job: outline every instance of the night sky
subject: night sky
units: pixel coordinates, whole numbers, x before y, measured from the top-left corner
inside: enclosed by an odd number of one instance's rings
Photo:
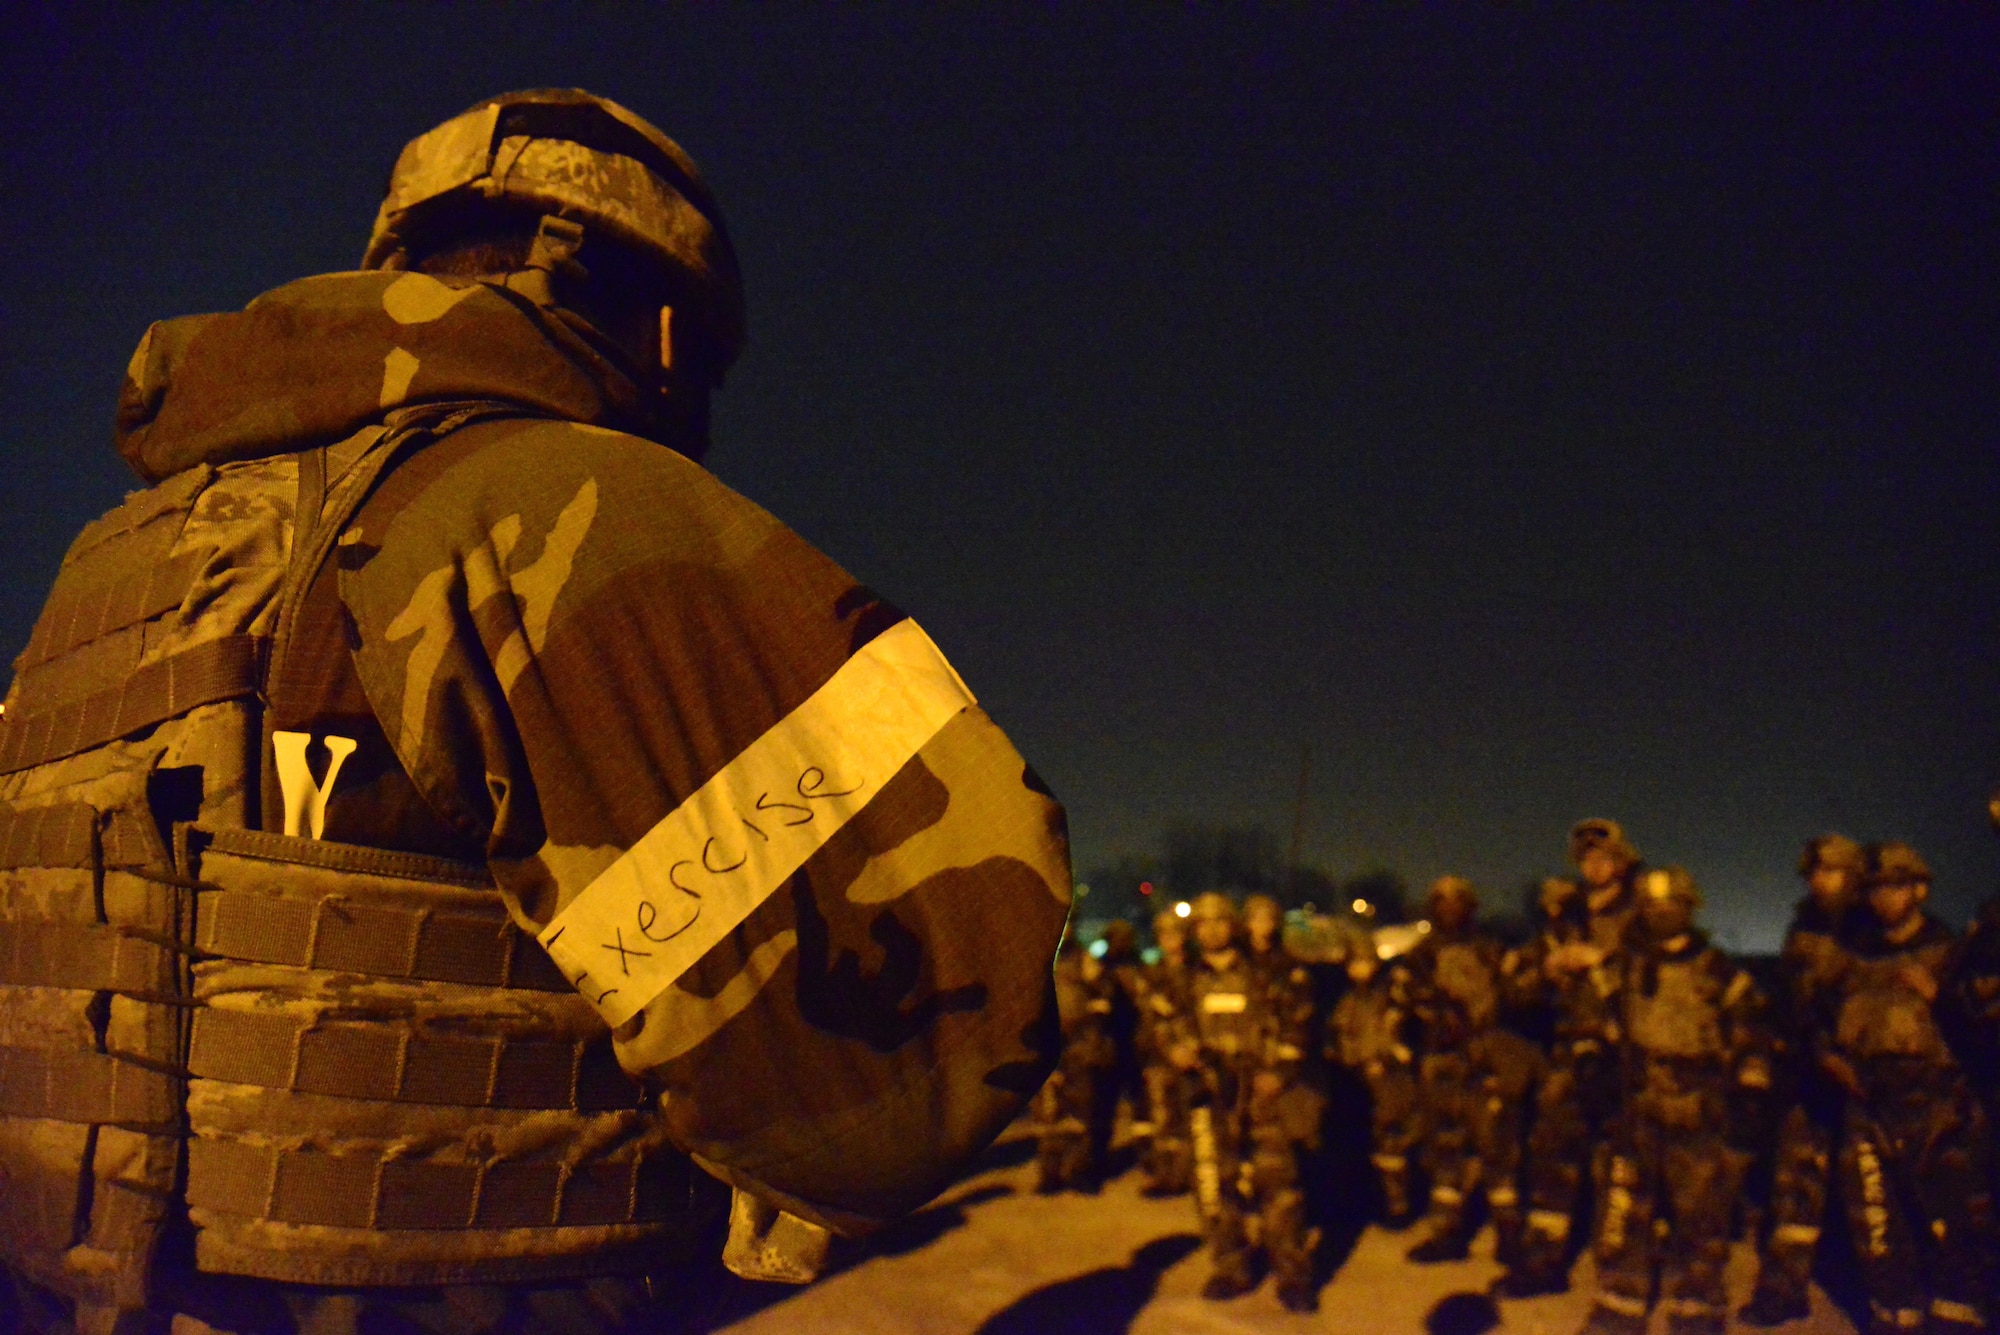
[[[587,86],[648,115],[692,152],[721,196],[748,278],[752,343],[720,401],[712,468],[919,618],[1070,807],[1078,866],[1152,848],[1168,820],[1264,824],[1285,839],[1302,744],[1314,754],[1305,854],[1340,874],[1386,863],[1418,881],[1455,869],[1500,888],[1562,865],[1564,830],[1585,814],[1619,817],[1647,856],[1693,869],[1725,942],[1772,945],[1794,896],[1797,845],[1822,829],[1913,840],[1939,870],[1938,904],[1957,922],[2000,880],[1982,799],[2000,772],[1996,405],[2000,322],[2000,20],[1986,7],[1922,17],[1676,7],[1670,14],[1107,7],[973,9],[369,6],[96,9],[12,6],[0,44],[9,266],[1,291],[0,649],[18,652],[70,535],[134,484],[108,446],[119,374],[150,319],[238,306],[291,277],[353,266],[400,144],[488,93],[541,83]]]

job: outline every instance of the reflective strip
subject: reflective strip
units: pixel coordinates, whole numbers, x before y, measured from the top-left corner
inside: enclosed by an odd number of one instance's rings
[[[1241,993],[1217,993],[1204,994],[1201,1007],[1205,1014],[1241,1014],[1247,1009],[1247,996]]]
[[[1430,1194],[1432,1201],[1444,1206],[1456,1206],[1463,1203],[1463,1193],[1458,1189],[1447,1185],[1434,1186]]]
[[[1649,1309],[1645,1299],[1629,1297],[1606,1290],[1600,1290],[1595,1299],[1597,1305],[1616,1314],[1634,1317],[1644,1317]]]
[[[1661,1303],[1661,1309],[1671,1316],[1692,1317],[1721,1316],[1726,1315],[1725,1309],[1717,1305],[1694,1298],[1669,1298]]]
[[[1934,1318],[1981,1329],[1987,1325],[1976,1308],[1969,1304],[1943,1298],[1932,1298],[1930,1305],[1930,1315]]]
[[[1559,1211],[1533,1209],[1528,1212],[1528,1223],[1530,1228],[1537,1233],[1552,1239],[1566,1238],[1571,1228],[1571,1220],[1567,1214]]]
[[[1407,1157],[1399,1154],[1377,1154],[1371,1156],[1371,1163],[1379,1169],[1387,1171],[1400,1171],[1407,1167]]]
[[[917,623],[904,619],[855,653],[824,685],[644,835],[554,918],[539,939],[575,986],[614,1027],[662,993],[785,882],[854,815],[950,720],[976,700]]]
[[[1822,1230],[1817,1226],[1793,1223],[1778,1225],[1773,1232],[1772,1239],[1773,1243],[1800,1246],[1814,1246],[1818,1243]]]
[[[1497,1209],[1511,1208],[1518,1204],[1519,1199],[1518,1190],[1510,1186],[1502,1186],[1490,1189],[1487,1194],[1488,1204]]]

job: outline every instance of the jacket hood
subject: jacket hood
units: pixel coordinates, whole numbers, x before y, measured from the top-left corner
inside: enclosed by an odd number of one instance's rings
[[[322,275],[292,282],[256,298],[241,312],[183,317],[152,324],[128,364],[119,402],[114,441],[119,454],[150,485],[189,467],[289,452],[342,439],[400,406],[475,398],[505,401],[543,415],[653,436],[658,427],[658,393],[621,367],[615,354],[569,313],[497,284],[421,274],[371,271]]]

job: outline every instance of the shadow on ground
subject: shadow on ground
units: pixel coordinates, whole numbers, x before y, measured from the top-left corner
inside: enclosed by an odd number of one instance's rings
[[[1435,1304],[1425,1318],[1425,1335],[1483,1335],[1500,1327],[1501,1315],[1494,1299],[1486,1294],[1466,1292],[1448,1295]]]
[[[1201,1241],[1195,1234],[1177,1234],[1152,1240],[1136,1250],[1126,1266],[1101,1268],[1034,1290],[991,1317],[979,1327],[975,1335],[1102,1335],[1125,1330],[1153,1298],[1163,1273],[1200,1247]]]

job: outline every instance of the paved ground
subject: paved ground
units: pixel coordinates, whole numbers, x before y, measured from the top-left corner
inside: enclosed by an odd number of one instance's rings
[[[1572,1335],[1585,1319],[1591,1280],[1588,1260],[1580,1264],[1572,1293],[1527,1301],[1491,1301],[1486,1290],[1501,1271],[1491,1259],[1491,1232],[1482,1236],[1467,1262],[1421,1267],[1402,1259],[1413,1236],[1369,1227],[1322,1291],[1320,1313],[1296,1317],[1279,1306],[1269,1285],[1229,1303],[1212,1303],[1198,1297],[1207,1272],[1188,1199],[1150,1200],[1137,1194],[1137,1173],[1127,1172],[1097,1196],[1033,1194],[1033,1166],[1019,1149],[1002,1145],[975,1173],[885,1236],[835,1254],[834,1272],[802,1291],[745,1285],[733,1295],[717,1329],[736,1335],[1049,1335],[1060,1332],[1128,1332],[1132,1335],[1247,1335],[1252,1332],[1325,1331],[1473,1335],[1492,1330],[1537,1335]],[[1781,1335],[1851,1335],[1855,1327],[1816,1291],[1812,1318],[1779,1329]],[[1752,1256],[1739,1245],[1729,1273],[1734,1301],[1741,1304],[1754,1277]]]

